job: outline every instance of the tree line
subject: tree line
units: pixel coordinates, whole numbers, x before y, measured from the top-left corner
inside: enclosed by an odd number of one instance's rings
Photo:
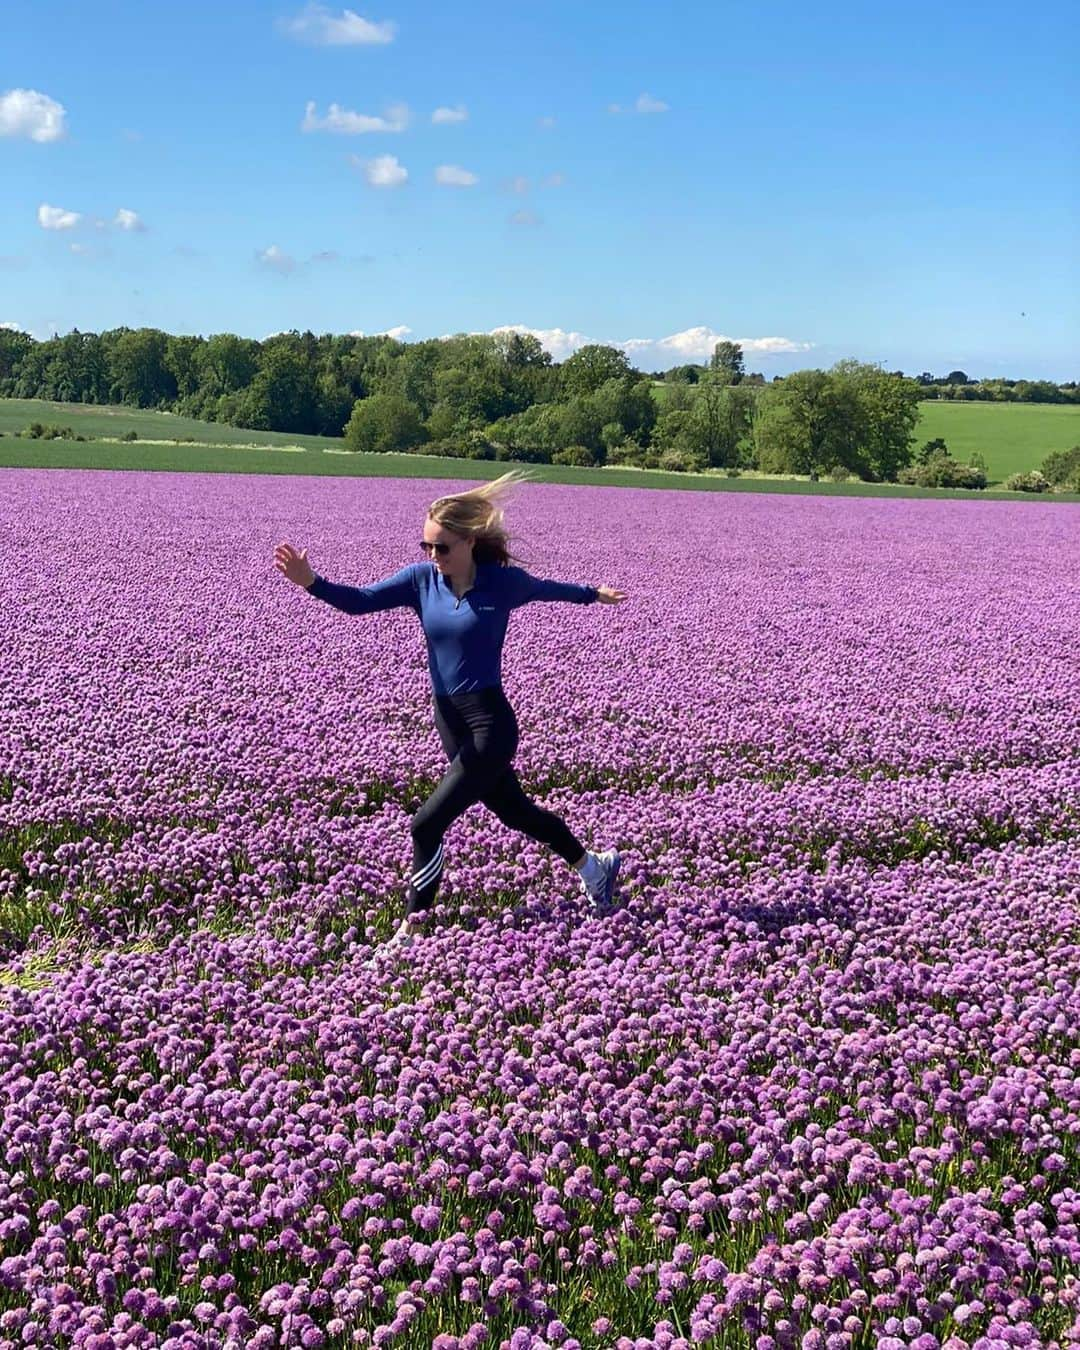
[[[801,370],[767,383],[761,375],[746,372],[739,343],[718,342],[709,363],[679,377],[668,371],[660,390],[656,376],[634,369],[623,350],[590,343],[559,364],[530,334],[465,335],[406,343],[388,337],[281,332],[261,342],[232,335],[174,336],[154,328],[119,328],[98,334],[74,332],[42,342],[16,330],[0,329],[0,396],[150,408],[253,429],[342,437],[348,449],[378,453],[392,451],[589,466],[608,464],[690,471],[712,469],[897,481],[920,468],[913,435],[924,387],[918,380],[867,362],[841,361],[828,370]]]
[[[962,370],[957,369],[939,377],[925,371],[913,377],[919,386],[922,398],[967,401],[1080,404],[1080,384],[1074,381],[1059,383],[1046,380],[1005,379],[974,380]],[[681,364],[660,373],[657,378],[670,382],[696,384],[711,368],[706,364]],[[744,376],[744,382],[763,384],[766,380],[759,372]],[[773,380],[780,381],[784,376],[775,376]],[[897,375],[904,376],[904,371],[895,371]]]

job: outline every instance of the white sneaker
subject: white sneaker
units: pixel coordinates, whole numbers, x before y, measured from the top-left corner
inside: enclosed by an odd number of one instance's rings
[[[405,918],[390,938],[376,947],[370,957],[363,963],[365,969],[374,969],[379,965],[383,957],[390,957],[407,948],[412,944],[416,936],[416,928]]]
[[[581,892],[590,899],[593,908],[598,911],[607,908],[611,903],[615,893],[616,883],[621,863],[621,857],[617,850],[613,848],[596,855],[603,869],[603,877],[593,888],[589,887],[583,878],[580,883]]]

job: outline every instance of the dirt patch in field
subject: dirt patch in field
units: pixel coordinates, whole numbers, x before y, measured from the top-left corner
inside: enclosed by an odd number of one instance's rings
[[[174,438],[150,438],[140,437],[135,441],[124,442],[120,437],[96,437],[96,442],[115,443],[124,443],[134,445],[143,444],[177,446],[188,446],[194,449],[202,448],[209,449],[254,449],[301,453],[307,453],[307,447],[294,445],[270,445],[263,443],[212,443],[193,441],[178,441]]]

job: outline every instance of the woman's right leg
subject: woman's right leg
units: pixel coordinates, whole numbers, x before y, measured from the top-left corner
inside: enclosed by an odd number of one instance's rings
[[[545,844],[572,866],[577,867],[586,855],[585,848],[569,829],[564,820],[553,812],[539,806],[529,798],[522,787],[514,769],[510,766],[481,800],[507,826]]]
[[[491,752],[485,733],[491,723],[485,706],[477,706],[479,701],[469,703],[469,721],[453,706],[435,701],[436,726],[451,764],[440,782],[412,819],[413,867],[406,893],[405,909],[408,916],[429,909],[437,891],[443,867],[443,837],[450,824],[472,805],[482,800],[506,769],[507,761],[499,754]],[[477,730],[480,734],[482,750],[478,752],[476,741]]]

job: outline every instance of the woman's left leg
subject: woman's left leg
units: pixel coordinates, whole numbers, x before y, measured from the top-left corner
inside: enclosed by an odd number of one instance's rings
[[[511,766],[506,769],[492,789],[480,799],[503,823],[550,847],[571,866],[577,867],[587,852],[559,815],[538,806],[526,795],[514,770]]]
[[[513,715],[500,690],[484,690],[466,694],[435,698],[435,724],[451,764],[442,779],[412,819],[413,865],[404,899],[407,916],[423,912],[431,906],[438,889],[443,868],[443,836],[450,824],[474,803],[481,802],[509,765],[517,745],[517,727]]]

